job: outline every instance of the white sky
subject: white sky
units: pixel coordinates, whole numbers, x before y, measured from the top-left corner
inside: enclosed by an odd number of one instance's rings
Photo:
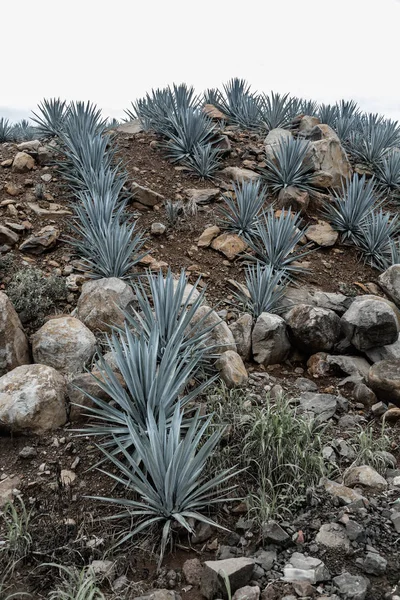
[[[287,92],[328,103],[343,98],[355,98],[364,110],[379,112],[400,120],[400,68],[399,64],[400,0],[200,0],[66,0],[0,0],[1,34],[0,38],[1,62],[0,115],[15,119],[27,116],[43,97],[55,97],[94,101],[110,116],[122,117],[124,108],[153,87],[160,87],[172,82],[193,84],[199,92],[208,87],[218,87],[233,76],[245,78],[259,91]]]

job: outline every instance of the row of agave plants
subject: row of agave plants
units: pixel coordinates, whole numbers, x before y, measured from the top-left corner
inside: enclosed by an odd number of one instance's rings
[[[165,275],[161,272],[131,279],[138,307],[125,312],[125,327],[117,328],[110,324],[111,331],[105,343],[112,356],[113,369],[101,354],[96,361],[97,376],[91,375],[109,398],[108,403],[90,394],[93,405],[85,408],[92,421],[82,434],[95,436],[105,456],[103,471],[119,484],[120,497],[100,499],[123,508],[111,517],[118,520],[128,517],[130,524],[124,528],[120,544],[148,528],[162,525],[159,563],[161,563],[174,523],[192,533],[194,520],[219,525],[204,514],[204,508],[227,499],[226,481],[236,474],[235,469],[224,471],[209,478],[204,477],[204,468],[219,442],[223,431],[211,426],[212,415],[201,417],[193,401],[215,380],[212,349],[207,343],[207,337],[213,326],[207,323],[208,311],[198,312],[204,303],[205,289],[199,290],[197,281],[186,298],[188,279],[183,270],[177,281],[170,272]],[[41,103],[37,124],[43,136],[57,136],[59,153],[63,154],[57,165],[76,199],[74,203],[76,239],[71,240],[89,275],[93,277],[130,277],[133,266],[139,258],[143,237],[136,233],[126,214],[127,197],[124,187],[126,176],[116,158],[112,142],[98,110],[92,105],[78,102],[67,105],[54,100]]]

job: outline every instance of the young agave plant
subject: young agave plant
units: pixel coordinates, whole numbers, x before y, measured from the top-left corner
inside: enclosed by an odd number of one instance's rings
[[[278,93],[271,92],[271,96],[264,96],[261,110],[262,114],[262,119],[268,131],[277,128],[288,128],[296,110],[294,107],[294,102],[289,96],[289,94],[285,94],[281,95]]]
[[[306,256],[311,251],[308,246],[303,246],[304,250],[300,251],[296,250],[296,247],[305,234],[306,228],[301,227],[301,219],[299,213],[292,213],[290,209],[281,212],[279,216],[276,216],[272,207],[264,213],[262,218],[256,223],[255,228],[254,235],[248,240],[248,244],[255,253],[255,257],[251,255],[247,255],[246,259],[253,260],[257,260],[266,265],[270,265],[275,272],[284,273],[288,278],[305,271],[305,268],[298,264],[298,261]]]
[[[400,127],[398,123],[389,119],[384,119],[377,115],[370,114],[360,120],[358,128],[350,137],[349,144],[350,151],[358,161],[373,171],[379,168],[381,162],[391,149],[399,144],[400,136]]]
[[[342,190],[340,194],[335,191],[335,197],[326,202],[323,213],[325,218],[329,221],[333,228],[341,234],[343,240],[349,239],[355,243],[359,234],[363,222],[372,212],[377,205],[377,199],[375,193],[375,186],[373,178],[367,181],[365,175],[361,177],[355,173],[351,180],[347,180],[342,186]]]
[[[182,164],[187,167],[202,179],[212,179],[220,168],[221,164],[220,157],[221,153],[219,149],[213,147],[211,143],[208,143],[204,145],[200,144],[195,146],[192,150],[191,154],[182,161]]]
[[[391,263],[390,259],[392,251],[391,241],[398,237],[400,228],[399,216],[380,210],[372,211],[362,223],[357,238],[356,242],[361,250],[365,262],[379,269],[384,270],[389,267]]]
[[[177,225],[184,212],[183,207],[183,203],[180,201],[173,202],[169,200],[165,204],[166,218],[167,216],[168,223],[171,228]]]
[[[381,163],[376,170],[377,184],[380,190],[387,194],[396,194],[400,192],[400,151],[396,150],[385,156]]]
[[[246,287],[248,291],[248,295],[241,293],[235,293],[236,297],[244,306],[246,311],[249,310],[256,320],[263,312],[273,313],[277,313],[281,312],[282,308],[280,304],[285,294],[287,284],[285,274],[281,272],[275,272],[271,265],[264,265],[257,262],[256,265],[250,265],[246,267]]]
[[[166,124],[161,133],[170,140],[165,145],[168,157],[174,162],[180,162],[190,157],[199,146],[205,146],[211,142],[215,132],[215,127],[210,118],[200,111],[191,109],[182,109],[169,115]]]
[[[233,182],[233,186],[235,195],[235,200],[228,196],[223,195],[223,197],[226,207],[221,207],[220,211],[223,217],[222,222],[223,227],[240,235],[244,235],[246,238],[254,234],[254,230],[259,216],[263,209],[266,198],[267,191],[266,187],[261,185],[261,181],[249,181]]]
[[[119,443],[122,456],[121,460],[105,451],[114,468],[114,472],[103,471],[126,490],[132,492],[139,499],[101,497],[96,499],[124,507],[123,512],[113,515],[110,519],[133,518],[138,520],[137,525],[122,537],[118,544],[123,543],[154,524],[162,524],[162,531],[158,566],[161,566],[167,544],[170,539],[173,523],[178,524],[193,534],[192,519],[223,529],[219,524],[202,514],[203,509],[232,499],[226,496],[233,488],[220,488],[237,473],[237,468],[233,467],[220,473],[209,479],[201,475],[208,460],[216,449],[222,434],[221,430],[214,430],[210,435],[206,435],[211,423],[211,417],[204,419],[197,412],[188,425],[184,428],[181,407],[178,402],[170,421],[162,410],[157,420],[149,408],[145,429],[139,428],[130,419],[126,420],[132,443],[136,450],[135,456]]]
[[[292,137],[281,140],[277,148],[273,150],[274,159],[266,159],[266,166],[261,172],[265,180],[267,185],[273,193],[277,194],[280,190],[290,186],[294,186],[302,190],[309,192],[313,190],[312,181],[312,170],[310,166],[306,164],[306,158],[309,147],[309,142],[301,139]]]
[[[38,130],[40,134],[45,137],[59,135],[63,129],[67,108],[67,104],[59,98],[55,98],[51,99],[45,99],[38,105],[40,115],[33,112],[34,118],[32,119],[37,125]]]

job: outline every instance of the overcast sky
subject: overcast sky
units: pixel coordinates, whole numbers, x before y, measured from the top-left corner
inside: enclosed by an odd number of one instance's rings
[[[111,0],[24,0],[12,1],[1,0],[1,55],[0,115],[15,119],[27,116],[43,97],[55,97],[94,101],[110,116],[122,117],[124,108],[129,107],[131,101],[155,87],[184,82],[193,84],[199,92],[208,87],[217,87],[233,76],[246,78],[256,90],[286,92],[328,103],[341,98],[353,98],[366,110],[383,113],[400,121],[400,77],[399,54],[400,2],[396,0],[218,0]]]

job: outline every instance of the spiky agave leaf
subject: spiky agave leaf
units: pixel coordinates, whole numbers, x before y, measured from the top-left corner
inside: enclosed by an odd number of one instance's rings
[[[357,245],[361,250],[365,262],[379,269],[384,270],[390,266],[390,260],[393,248],[391,242],[398,237],[400,229],[399,217],[388,212],[384,212],[380,209],[371,212],[362,222],[356,240]]]
[[[0,119],[0,143],[2,143],[7,142],[12,140],[12,126],[9,121],[9,120],[3,117],[1,118]]]
[[[321,104],[319,108],[318,115],[322,124],[326,124],[333,128],[334,128],[336,121],[339,116],[339,109],[337,104],[333,105],[329,104]]]
[[[288,94],[282,94],[271,92],[270,96],[263,95],[262,106],[262,119],[268,131],[277,128],[288,128],[293,117],[293,101]]]
[[[377,200],[375,187],[373,178],[367,181],[365,175],[360,177],[356,172],[352,178],[343,183],[341,193],[334,192],[335,196],[325,203],[323,212],[324,216],[330,223],[335,230],[339,232],[344,240],[349,239],[355,242],[361,226],[363,222],[372,211],[377,204]]]
[[[349,147],[351,152],[358,161],[362,164],[373,170],[377,169],[385,156],[391,149],[399,144],[400,140],[400,127],[398,123],[389,119],[385,119],[378,115],[370,114],[361,119],[357,131],[353,132],[349,140]]]
[[[191,154],[182,161],[182,164],[198,175],[201,179],[212,179],[221,166],[221,160],[220,162],[221,151],[217,148],[213,147],[211,143],[204,144],[198,144],[193,147]]]
[[[284,273],[274,270],[272,266],[263,264],[258,262],[254,265],[248,265],[246,268],[246,287],[248,291],[248,295],[241,293],[235,293],[235,295],[244,306],[245,310],[249,310],[254,318],[258,318],[263,312],[272,313],[278,313],[282,311],[281,301],[285,295],[286,287],[286,277]]]
[[[301,227],[301,216],[297,213],[292,213],[290,208],[285,211],[281,211],[280,215],[276,216],[271,206],[256,223],[254,234],[251,238],[247,240],[248,244],[255,254],[255,257],[247,254],[247,258],[252,261],[257,260],[266,265],[270,265],[272,269],[276,272],[284,273],[289,279],[296,274],[304,272],[306,269],[297,263],[298,261],[306,256],[311,251],[308,245],[304,246],[302,251],[298,251],[296,247],[305,234],[306,228]]]
[[[149,408],[145,430],[137,428],[131,420],[127,419],[127,426],[139,459],[120,444],[120,449],[123,454],[124,461],[105,452],[117,473],[102,471],[139,497],[139,501],[128,498],[115,498],[101,497],[96,499],[124,507],[124,511],[118,514],[112,515],[111,519],[132,518],[139,518],[139,524],[123,536],[119,543],[124,542],[155,523],[163,526],[160,548],[159,567],[162,562],[166,546],[170,538],[172,526],[174,522],[185,528],[188,532],[194,533],[189,520],[194,519],[224,529],[220,525],[204,515],[200,512],[205,508],[231,499],[225,495],[234,488],[220,489],[224,484],[238,472],[234,466],[207,480],[202,474],[207,461],[212,455],[220,440],[222,434],[222,430],[215,430],[207,437],[206,433],[212,418],[202,419],[197,411],[187,428],[183,429],[183,415],[178,402],[170,423],[162,410],[157,421]]]
[[[54,98],[50,99],[44,99],[38,106],[39,114],[33,113],[34,117],[32,120],[37,124],[39,132],[42,136],[52,136],[59,135],[63,128],[67,109],[67,104],[59,98]]]
[[[308,141],[297,138],[289,137],[280,141],[276,148],[272,148],[273,154],[273,159],[266,158],[266,167],[260,170],[264,179],[272,192],[277,193],[282,189],[290,186],[294,186],[302,190],[309,192],[313,190],[312,181],[312,170],[311,166],[307,164],[306,159],[310,145]]]
[[[174,162],[180,162],[190,157],[198,146],[205,146],[211,142],[215,132],[215,126],[210,118],[200,111],[189,108],[180,110],[171,114],[167,117],[165,126],[162,127],[161,133],[170,140],[165,145],[168,157]]]
[[[386,155],[376,170],[377,184],[382,191],[386,193],[400,192],[400,151],[394,150]]]
[[[84,407],[87,413],[93,420],[87,429],[83,430],[85,435],[105,436],[103,446],[112,448],[113,453],[120,451],[116,439],[127,448],[132,443],[127,428],[125,416],[142,428],[146,428],[146,416],[149,408],[156,419],[162,409],[167,420],[171,419],[178,399],[183,407],[195,398],[216,379],[207,380],[190,390],[186,389],[188,382],[196,371],[205,351],[197,345],[194,352],[194,345],[183,347],[182,334],[174,334],[162,349],[158,324],[154,320],[150,331],[137,335],[126,321],[122,330],[113,330],[107,341],[117,370],[116,373],[101,356],[96,362],[96,367],[101,376],[92,375],[97,384],[111,399],[112,403],[103,401],[82,389],[81,391],[92,400],[94,406]]]
[[[232,182],[235,195],[235,200],[229,196],[223,195],[223,197],[226,207],[221,207],[219,212],[223,215],[222,224],[223,227],[240,235],[250,236],[254,232],[254,228],[257,221],[258,217],[262,211],[266,198],[267,188],[260,183],[260,180],[250,181]]]
[[[106,127],[107,119],[102,118],[101,110],[96,107],[96,105],[89,101],[85,102],[81,101],[70,102],[67,108],[64,121],[63,128],[67,134],[73,131],[80,131],[82,136],[92,136],[100,133],[104,133]]]

